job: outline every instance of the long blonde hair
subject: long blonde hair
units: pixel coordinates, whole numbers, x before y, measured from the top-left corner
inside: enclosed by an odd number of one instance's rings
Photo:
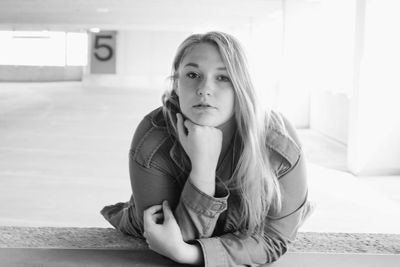
[[[270,121],[271,123],[269,112],[262,110],[258,100],[248,72],[247,63],[243,50],[237,40],[231,35],[220,32],[209,32],[204,34],[194,34],[185,39],[178,49],[172,65],[172,79],[173,85],[163,94],[163,110],[171,129],[171,134],[177,137],[175,114],[180,111],[179,104],[179,99],[175,91],[178,76],[177,72],[183,59],[196,44],[203,43],[208,43],[216,45],[229,74],[235,93],[235,118],[242,144],[242,148],[240,156],[229,184],[229,188],[238,192],[240,199],[239,211],[241,220],[237,226],[242,233],[249,234],[256,232],[263,232],[265,221],[269,211],[279,211],[281,207],[281,195],[278,182],[269,162],[269,153],[265,143]]]

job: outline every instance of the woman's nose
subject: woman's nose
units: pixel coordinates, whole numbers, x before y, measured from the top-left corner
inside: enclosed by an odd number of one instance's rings
[[[212,93],[213,88],[212,90],[213,85],[212,85],[210,80],[208,79],[204,79],[199,85],[198,89],[197,90],[197,94],[200,96],[210,96]]]

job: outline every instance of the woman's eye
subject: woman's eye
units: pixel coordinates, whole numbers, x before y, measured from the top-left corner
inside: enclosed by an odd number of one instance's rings
[[[198,74],[193,72],[190,72],[186,74],[187,77],[191,79],[194,79],[199,77],[199,75]]]
[[[224,82],[230,82],[231,81],[229,77],[224,75],[220,75],[222,76],[218,76],[217,80]]]

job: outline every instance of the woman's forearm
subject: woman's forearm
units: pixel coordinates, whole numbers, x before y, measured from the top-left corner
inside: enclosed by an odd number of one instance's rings
[[[191,244],[185,243],[184,244],[180,252],[178,253],[176,261],[183,264],[196,265],[202,265],[204,261],[204,258],[202,250],[200,244],[196,242],[196,243]]]
[[[214,196],[215,194],[215,171],[211,170],[195,171],[197,170],[192,169],[189,178],[193,185],[206,194],[210,196]]]

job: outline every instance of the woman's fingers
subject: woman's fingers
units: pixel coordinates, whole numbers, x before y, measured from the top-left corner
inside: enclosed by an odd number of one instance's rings
[[[153,214],[152,217],[152,221],[157,224],[162,224],[164,220],[164,214],[162,213],[155,213],[157,214]]]
[[[167,221],[172,220],[170,219],[175,219],[175,218],[171,209],[169,205],[168,201],[164,200],[162,204],[163,210],[164,220]]]
[[[150,216],[155,213],[156,213],[161,210],[162,210],[162,205],[156,205],[152,206],[148,208],[144,211],[144,215],[146,215]]]
[[[198,125],[194,124],[194,123],[187,119],[188,120],[183,121],[185,122],[183,123],[186,128],[187,130],[188,128],[188,132],[190,132],[196,127],[198,127]]]
[[[143,233],[143,237],[145,238],[145,241],[148,245],[149,243],[149,239],[148,241],[149,236],[147,232],[145,230]]]
[[[154,215],[158,212],[162,210],[162,205],[154,205],[145,210],[143,214],[143,218],[144,226],[145,228],[149,226],[154,223],[153,219],[153,215]]]
[[[202,127],[194,123],[188,119],[184,120],[182,114],[178,113],[176,114],[177,118],[177,122],[178,134],[180,138],[185,137],[187,136],[189,132],[197,127]]]

